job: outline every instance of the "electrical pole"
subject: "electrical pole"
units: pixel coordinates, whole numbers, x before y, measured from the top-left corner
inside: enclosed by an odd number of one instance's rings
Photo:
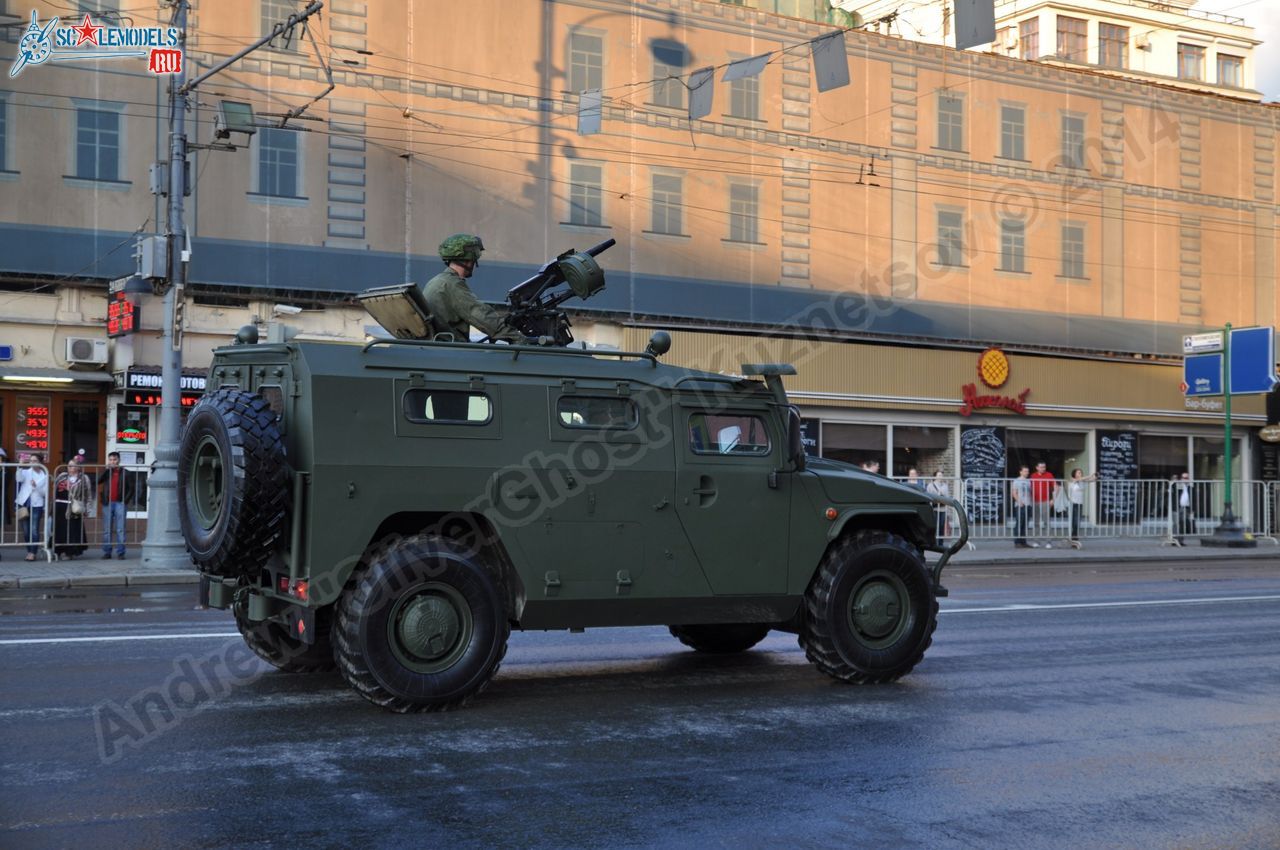
[[[185,117],[188,101],[186,78],[188,58],[186,48],[188,0],[176,0],[173,24],[179,33],[179,48],[182,52],[180,71],[169,79],[169,158],[166,231],[168,284],[164,297],[161,412],[156,453],[148,483],[148,523],[141,556],[144,562],[176,567],[187,567],[190,563],[181,533],[177,500],[177,463],[179,451],[182,350],[182,309],[184,305],[187,255],[184,209],[187,146]]]
[[[282,34],[291,34],[294,26],[320,11],[324,3],[317,0],[273,28],[272,32],[187,83],[187,20],[189,0],[173,0],[173,27],[178,30],[182,58],[178,73],[171,76],[169,92],[169,151],[166,238],[168,279],[164,299],[161,411],[156,452],[148,482],[147,533],[142,545],[142,561],[181,569],[191,565],[181,532],[177,493],[177,472],[180,449],[181,415],[182,330],[187,263],[190,259],[184,213],[184,199],[186,192],[186,158],[188,150],[185,122],[189,94],[203,81]],[[290,117],[301,112],[303,107],[290,113]],[[331,76],[329,90],[333,88]]]

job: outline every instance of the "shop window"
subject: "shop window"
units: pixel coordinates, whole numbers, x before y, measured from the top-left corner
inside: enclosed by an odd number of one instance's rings
[[[98,464],[102,462],[98,448],[102,433],[100,401],[95,400],[65,400],[62,405],[62,422],[61,441],[62,453],[67,457],[52,460],[59,465],[83,448],[86,454],[86,464]]]
[[[938,470],[948,477],[954,474],[954,461],[955,453],[954,440],[955,430],[950,427],[912,426],[895,425],[893,429],[893,451],[892,476],[901,478],[906,477],[911,469],[915,468],[922,479],[929,478]]]
[[[1156,479],[1167,480],[1179,475],[1187,470],[1188,452],[1187,438],[1183,436],[1141,435],[1139,439],[1138,459],[1139,463],[1139,478],[1144,479]]]
[[[1007,458],[1006,477],[1017,477],[1019,468],[1024,465],[1034,470],[1037,463],[1044,462],[1048,470],[1060,480],[1069,475],[1072,469],[1080,468],[1088,473],[1093,471],[1093,459],[1086,433],[1015,429],[1009,428],[1006,433]]]
[[[1226,475],[1225,448],[1225,439],[1218,437],[1194,437],[1193,442],[1192,467],[1192,477],[1196,480],[1204,481],[1211,480],[1224,480]],[[1234,480],[1240,480],[1242,473],[1242,442],[1238,438],[1232,440],[1232,455],[1231,472]]]
[[[822,456],[855,465],[861,465],[871,462],[880,464],[881,471],[885,473],[886,461],[887,433],[885,425],[823,422],[822,427],[821,445]]]

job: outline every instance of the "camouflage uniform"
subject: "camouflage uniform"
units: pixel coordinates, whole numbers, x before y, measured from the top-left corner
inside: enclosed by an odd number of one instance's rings
[[[468,341],[471,326],[497,339],[518,341],[518,335],[504,326],[502,318],[493,308],[482,302],[476,297],[464,279],[451,268],[447,268],[427,282],[421,289],[431,313],[433,334],[451,333],[456,341]]]

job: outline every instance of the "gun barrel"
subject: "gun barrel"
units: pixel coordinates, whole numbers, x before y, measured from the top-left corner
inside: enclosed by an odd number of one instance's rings
[[[610,238],[586,250],[586,254],[593,257],[597,256],[617,243],[614,238]]]

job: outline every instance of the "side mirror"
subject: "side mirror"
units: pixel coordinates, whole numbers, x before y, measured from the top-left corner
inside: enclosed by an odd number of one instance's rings
[[[795,407],[789,407],[788,412],[788,455],[793,464],[796,471],[803,471],[805,467],[805,453],[803,441],[801,417]]]

